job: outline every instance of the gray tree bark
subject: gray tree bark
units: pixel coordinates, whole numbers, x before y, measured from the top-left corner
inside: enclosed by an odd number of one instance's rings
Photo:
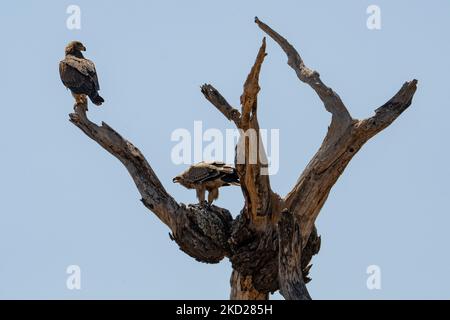
[[[376,110],[374,116],[361,120],[353,119],[338,94],[324,84],[317,72],[308,68],[296,50],[288,41],[257,17],[254,22],[280,46],[287,56],[289,65],[295,72],[300,81],[306,83],[316,92],[327,111],[331,113],[331,123],[322,144],[287,195],[282,197],[272,190],[268,175],[261,174],[261,170],[267,166],[264,152],[259,152],[256,163],[249,162],[249,143],[245,144],[245,163],[235,163],[240,180],[245,204],[239,215],[234,220],[228,210],[215,206],[185,205],[176,201],[165,189],[143,154],[130,142],[105,123],[99,126],[89,120],[86,115],[87,105],[76,105],[74,113],[70,114],[70,121],[103,148],[122,162],[134,181],[141,195],[143,204],[150,210],[171,230],[170,238],[178,244],[181,250],[200,262],[217,263],[226,257],[231,261],[233,269],[230,281],[231,287],[230,299],[268,300],[269,294],[278,290],[287,299],[307,300],[311,298],[306,288],[311,259],[320,249],[320,238],[315,227],[315,221],[333,186],[352,158],[368,140],[391,124],[404,111],[410,106],[417,86],[417,80],[407,81],[390,100]],[[257,97],[260,89],[259,77],[266,53],[266,41],[264,37],[253,66],[244,84],[240,111],[230,105],[224,97],[210,84],[203,85],[200,92],[230,121],[241,131],[240,143],[245,142],[247,129],[259,131]]]

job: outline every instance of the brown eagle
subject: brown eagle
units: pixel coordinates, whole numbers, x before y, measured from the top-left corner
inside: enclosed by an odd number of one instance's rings
[[[232,167],[221,162],[201,162],[193,165],[184,172],[172,179],[174,183],[179,183],[183,186],[189,189],[196,189],[196,192],[200,205],[205,201],[205,191],[208,190],[208,201],[210,205],[214,200],[218,198],[219,193],[218,189],[223,186],[236,185],[240,185],[238,176],[235,168]]]
[[[59,70],[61,79],[64,85],[70,90],[76,101],[77,106],[79,104],[87,105],[87,100],[86,96],[88,96],[95,105],[99,106],[105,101],[98,93],[100,88],[94,63],[83,56],[82,51],[86,51],[85,45],[78,41],[72,41],[65,47],[65,59],[59,62]]]

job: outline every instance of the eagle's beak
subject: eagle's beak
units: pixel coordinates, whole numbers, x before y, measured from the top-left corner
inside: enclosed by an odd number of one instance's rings
[[[172,182],[173,180],[173,183],[177,183],[179,181],[179,177],[174,177],[176,178],[173,178]]]
[[[82,46],[81,49],[81,51],[86,51],[86,47],[84,46]]]

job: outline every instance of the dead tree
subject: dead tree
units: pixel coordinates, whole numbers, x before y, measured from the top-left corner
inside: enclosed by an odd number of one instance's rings
[[[272,190],[268,175],[260,174],[265,162],[259,158],[255,164],[248,161],[248,143],[245,148],[245,163],[235,163],[241,183],[245,206],[234,220],[228,210],[217,206],[187,205],[177,202],[165,189],[143,154],[130,142],[105,123],[99,126],[87,119],[85,106],[76,106],[75,113],[70,114],[70,121],[78,127],[88,136],[122,162],[132,177],[142,197],[141,202],[171,229],[170,238],[178,244],[181,250],[200,262],[217,263],[226,257],[231,261],[233,270],[230,281],[231,287],[230,299],[268,299],[269,293],[279,290],[286,299],[310,299],[306,286],[311,258],[320,250],[320,240],[315,227],[315,221],[333,186],[352,158],[369,139],[387,127],[404,111],[410,106],[416,89],[417,80],[407,81],[390,100],[376,110],[373,116],[363,120],[353,119],[337,93],[323,83],[318,72],[308,68],[296,50],[288,41],[256,17],[255,23],[283,49],[287,56],[289,65],[296,73],[299,80],[309,85],[317,94],[331,116],[331,123],[322,144],[300,176],[291,191],[283,198]],[[212,85],[206,84],[201,87],[202,94],[229,120],[244,133],[250,129],[259,130],[257,115],[257,97],[260,89],[258,81],[262,64],[266,55],[266,43],[264,38],[253,66],[245,82],[240,100],[241,106],[240,111],[230,105],[226,100]],[[242,133],[240,139],[247,139]]]

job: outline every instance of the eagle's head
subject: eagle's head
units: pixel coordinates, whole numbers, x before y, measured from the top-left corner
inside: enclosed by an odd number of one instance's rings
[[[69,54],[81,53],[81,51],[86,51],[86,47],[79,41],[72,41],[67,45],[65,49],[65,53],[66,55]]]
[[[172,183],[181,183],[183,179],[181,175],[174,177],[172,181],[174,182]]]
[[[184,173],[177,176],[172,179],[173,183],[178,183],[186,188],[188,188],[189,189],[193,187],[192,183],[188,182],[190,181],[186,179],[185,173]]]
[[[172,179],[173,183],[177,183],[188,189],[191,189],[195,187],[195,183],[194,183],[186,176],[186,172],[183,173],[177,176]]]

